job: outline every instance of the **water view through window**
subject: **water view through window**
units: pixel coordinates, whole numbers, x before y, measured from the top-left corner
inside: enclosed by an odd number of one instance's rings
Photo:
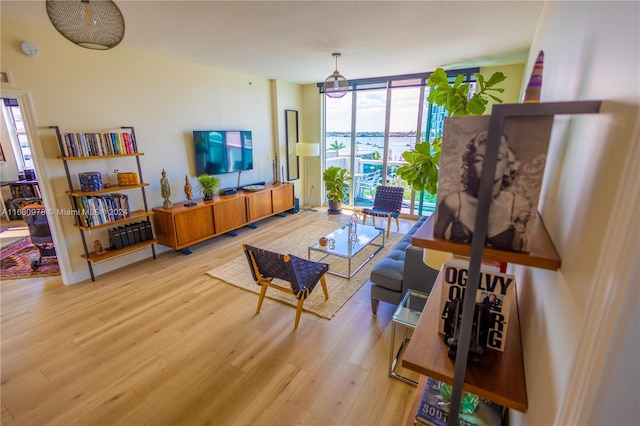
[[[345,202],[355,207],[372,206],[377,185],[406,186],[398,177],[396,171],[405,162],[402,157],[403,152],[414,149],[416,143],[425,140],[425,126],[421,124],[423,115],[421,97],[424,91],[421,87],[397,87],[349,92],[345,97],[337,99],[326,98],[326,126],[325,131],[326,167],[335,166],[346,168],[351,172],[353,179],[350,193]],[[412,189],[407,187],[405,191],[403,213],[414,213],[415,207],[411,205]]]
[[[405,152],[414,150],[416,144],[441,136],[446,113],[444,109],[428,103],[429,88],[425,85],[430,73],[405,76],[385,77],[350,81],[350,90],[343,98],[332,98],[323,96],[325,104],[325,167],[336,166],[348,169],[353,177],[349,193],[343,202],[356,207],[372,206],[378,184],[405,187],[402,212],[419,215],[430,214],[435,208],[436,196],[423,191],[417,193],[397,176],[397,169],[406,163],[401,155]],[[465,76],[465,82],[470,82],[470,95],[475,91],[474,73],[478,68],[447,72],[452,82],[459,73]]]

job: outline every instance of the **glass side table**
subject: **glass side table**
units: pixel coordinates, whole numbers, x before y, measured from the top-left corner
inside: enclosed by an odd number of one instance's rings
[[[392,331],[390,353],[389,376],[407,383],[417,386],[417,382],[400,374],[395,372],[397,365],[401,359],[408,343],[411,339],[407,336],[415,329],[429,296],[428,294],[415,290],[409,289],[398,306],[392,317]],[[404,335],[402,342],[397,352],[395,352],[395,335],[397,326],[403,327]]]

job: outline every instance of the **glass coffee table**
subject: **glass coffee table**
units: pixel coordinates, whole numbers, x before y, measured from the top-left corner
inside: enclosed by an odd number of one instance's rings
[[[409,331],[413,331],[416,327],[428,299],[429,295],[412,289],[408,289],[392,317],[392,329],[390,355],[389,370],[389,375],[392,377],[410,384],[417,386],[416,381],[395,372],[397,364],[398,364],[410,339],[407,335]],[[400,325],[404,330],[404,336],[401,344],[397,352],[395,352],[395,342],[396,326]]]
[[[323,246],[317,241],[308,247],[308,259],[311,259],[311,251],[320,252],[324,256],[314,261],[320,261],[329,256],[335,256],[347,259],[348,263],[347,275],[329,269],[328,273],[350,279],[372,258],[384,247],[385,237],[385,230],[371,226],[350,223],[343,226],[339,229],[325,236],[327,243]],[[352,259],[367,246],[373,246],[378,248],[371,254],[356,268],[352,271]],[[381,244],[372,243],[381,236]]]

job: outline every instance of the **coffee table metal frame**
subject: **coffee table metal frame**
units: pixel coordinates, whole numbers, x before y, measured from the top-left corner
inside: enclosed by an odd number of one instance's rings
[[[430,295],[416,290],[409,289],[398,306],[392,317],[392,329],[390,349],[389,376],[410,384],[416,386],[419,384],[415,381],[395,372],[395,369],[401,358],[405,349],[410,340],[407,336],[407,330],[413,331],[416,327],[428,298]],[[397,352],[394,351],[395,343],[396,325],[401,325],[404,329],[405,335]]]
[[[308,247],[308,259],[311,260],[311,251],[323,253],[322,257],[315,261],[320,261],[330,255],[348,259],[348,269],[346,275],[329,269],[328,273],[350,279],[372,258],[381,250],[384,248],[385,240],[385,232],[383,229],[365,225],[350,223],[343,226],[339,229],[327,235],[326,238],[335,242],[321,247],[318,241]],[[356,269],[352,271],[352,259],[367,246],[374,246],[378,248],[359,265]],[[372,242],[381,236],[382,238],[382,244],[376,244]],[[355,233],[356,237],[352,237]]]

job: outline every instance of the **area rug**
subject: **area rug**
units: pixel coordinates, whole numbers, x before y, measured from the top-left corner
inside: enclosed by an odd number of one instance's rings
[[[60,275],[59,265],[55,256],[47,256],[42,258],[42,263],[35,271],[31,267],[31,262],[40,259],[40,253],[38,248],[31,243],[30,237],[22,237],[6,245],[2,245],[0,258],[1,262],[0,273],[0,279],[9,279],[30,278],[47,276]]]
[[[304,303],[303,310],[314,314],[322,318],[331,319],[339,310],[361,287],[369,278],[371,270],[395,245],[402,238],[403,234],[391,233],[389,238],[385,238],[385,247],[378,253],[350,279],[344,278],[330,274],[326,274],[326,280],[330,299],[325,300],[320,284],[316,287],[311,295]],[[283,254],[292,254],[307,259],[308,255],[307,247],[322,236],[329,234],[340,227],[339,223],[324,220],[312,222],[286,236],[258,247]],[[253,280],[246,257],[242,252],[237,258],[219,267],[207,272],[210,276],[259,295],[260,287]],[[298,303],[296,297],[274,289],[268,289],[266,297],[294,306]],[[321,261],[330,263],[330,270],[347,274],[347,260],[334,256],[330,256]],[[368,246],[352,260],[352,271],[378,247]],[[322,253],[312,252],[311,260],[318,260]],[[379,236],[373,243],[378,244],[383,240]]]

